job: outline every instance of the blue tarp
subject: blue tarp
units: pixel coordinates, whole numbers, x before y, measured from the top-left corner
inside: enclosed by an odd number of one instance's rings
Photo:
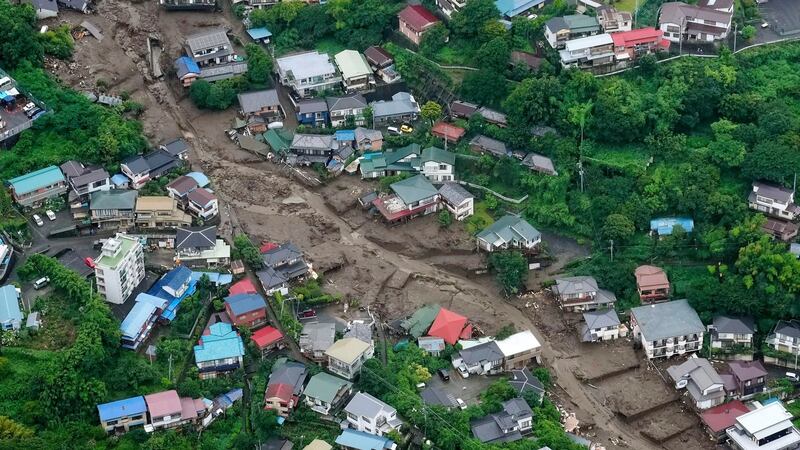
[[[675,225],[680,225],[688,233],[692,232],[694,227],[693,219],[689,218],[676,218],[659,218],[651,220],[650,225],[651,231],[655,231],[662,236],[671,234]]]
[[[201,70],[195,61],[191,58],[187,56],[183,56],[178,59],[186,68],[190,73],[194,73],[198,74],[201,73]]]
[[[179,266],[166,274],[151,287],[146,293],[165,300],[169,302],[159,317],[170,322],[175,319],[178,310],[181,302],[196,291],[196,285],[203,274],[208,275],[212,283],[218,286],[232,283],[232,274],[223,274],[212,272],[193,272],[184,266]],[[189,285],[182,297],[176,298],[166,292],[163,288],[171,282],[176,283],[175,279],[185,280],[183,273],[189,271]]]
[[[767,399],[760,402],[761,404],[765,406],[773,403],[780,402],[780,399],[776,397],[771,397]]]
[[[130,183],[131,180],[126,176],[120,173],[121,174],[115,174],[115,175],[111,177],[111,182],[116,186],[124,185]]]
[[[247,30],[248,35],[254,40],[259,40],[267,38],[272,36],[272,33],[268,29],[263,27],[253,28]]]
[[[334,137],[336,141],[354,141],[355,139],[355,131],[353,130],[339,130],[334,133]]]

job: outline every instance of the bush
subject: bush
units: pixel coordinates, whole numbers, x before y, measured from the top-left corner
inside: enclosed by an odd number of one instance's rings
[[[446,228],[450,226],[453,222],[453,216],[448,209],[444,209],[440,211],[438,217],[438,221],[441,227]]]
[[[756,28],[752,25],[747,25],[741,30],[741,35],[744,40],[751,40],[756,34]]]
[[[60,59],[68,59],[72,56],[74,45],[74,41],[71,35],[69,26],[65,24],[55,28],[52,28],[45,33],[39,35],[45,53]]]

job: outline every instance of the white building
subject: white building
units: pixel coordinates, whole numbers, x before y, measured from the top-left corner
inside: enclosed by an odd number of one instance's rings
[[[632,331],[634,339],[639,340],[649,359],[669,357],[699,351],[702,345],[705,328],[695,310],[684,299],[632,308],[630,313]]]
[[[505,339],[496,341],[497,345],[503,355],[503,369],[506,371],[525,368],[533,362],[540,363],[541,344],[530,330],[527,330],[513,334]]]
[[[528,250],[532,250],[541,243],[541,233],[532,226],[526,221],[520,217],[509,214],[498,220],[488,227],[477,234],[477,244],[478,248],[486,251],[491,252],[503,249],[516,248]]]
[[[607,33],[595,35],[567,41],[564,49],[559,52],[562,66],[566,68],[572,67],[587,68],[609,65],[614,63],[614,44],[611,35]]]
[[[619,319],[614,309],[608,309],[604,310],[590,311],[583,313],[584,324],[581,327],[581,342],[597,342],[617,339],[622,335],[623,337],[627,335],[627,328],[621,324]]]
[[[800,433],[791,423],[792,416],[779,401],[762,407],[737,417],[734,426],[728,429],[726,433],[734,449],[741,450],[774,450],[795,449],[800,447]]]
[[[794,190],[770,184],[755,181],[752,185],[752,190],[748,198],[748,203],[750,208],[774,217],[787,220],[794,220],[800,212],[800,208],[794,202]]]
[[[382,436],[392,430],[398,430],[403,422],[398,418],[396,409],[372,396],[368,393],[358,392],[344,409],[350,427],[359,431]]]
[[[422,151],[419,162],[420,166],[419,171],[427,177],[432,183],[454,181],[454,176],[455,154],[451,152],[435,147],[428,147]]]
[[[324,353],[328,363],[328,370],[349,380],[353,380],[360,371],[364,361],[371,358],[374,353],[374,347],[372,343],[368,343],[356,338],[345,338],[337,341],[327,349]]]
[[[445,206],[453,215],[456,220],[461,221],[474,214],[474,196],[462,186],[456,183],[444,183],[439,189],[440,198]]]
[[[663,37],[669,41],[678,43],[682,41],[699,42],[713,42],[725,39],[730,31],[732,16],[732,3],[729,8],[719,8],[691,5],[681,2],[666,2],[661,7],[658,23],[659,27],[664,33]]]
[[[103,246],[101,256],[94,261],[97,286],[98,291],[109,303],[122,304],[145,277],[143,249],[138,239],[122,234],[117,234],[116,237],[107,239]]]
[[[675,383],[676,390],[686,388],[692,398],[695,405],[698,409],[708,409],[723,403],[725,399],[724,381],[707,359],[694,357],[691,357],[681,364],[669,367],[667,371]]]
[[[316,51],[310,51],[291,55],[276,59],[276,68],[282,84],[293,89],[299,96],[304,98],[313,96],[323,91],[335,89],[343,79],[338,75],[334,65],[327,54]]]

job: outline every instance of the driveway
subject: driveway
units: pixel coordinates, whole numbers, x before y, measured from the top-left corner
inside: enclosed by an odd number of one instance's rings
[[[452,395],[453,397],[462,399],[468,405],[479,404],[479,395],[487,389],[489,385],[501,377],[492,377],[477,375],[472,375],[468,378],[464,379],[458,374],[456,370],[450,368],[450,382],[443,382],[435,372],[428,384],[430,386],[439,388]]]

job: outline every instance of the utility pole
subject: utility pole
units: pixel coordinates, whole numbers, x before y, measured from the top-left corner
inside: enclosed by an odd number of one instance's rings
[[[685,18],[684,16],[681,20],[681,28],[679,31],[679,56],[682,55],[682,48],[683,36],[685,24]]]
[[[584,191],[584,172],[581,161],[580,160],[577,164],[578,170],[580,177],[580,190],[582,194]]]
[[[738,30],[738,23],[736,23],[734,24],[735,28],[734,34],[733,49],[734,54],[736,51],[737,38]]]
[[[613,263],[614,255],[614,240],[612,239],[610,240],[611,248],[610,246],[611,256],[611,260]]]
[[[169,363],[168,374],[168,378],[171,382],[172,380],[171,374],[172,368],[172,364],[173,356],[171,353],[169,356]]]

